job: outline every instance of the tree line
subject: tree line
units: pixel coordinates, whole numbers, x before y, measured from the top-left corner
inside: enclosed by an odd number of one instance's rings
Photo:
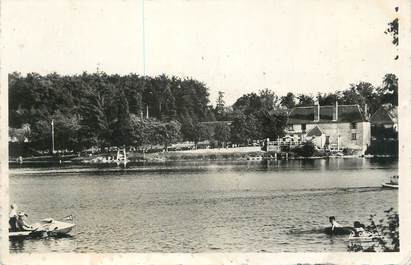
[[[54,73],[46,75],[30,73],[25,76],[15,72],[9,75],[9,121],[10,133],[16,136],[18,140],[28,139],[30,147],[34,150],[48,150],[50,146],[51,121],[54,121],[56,149],[79,151],[95,146],[99,147],[118,146],[131,146],[140,147],[150,145],[163,145],[166,149],[172,143],[179,141],[192,141],[196,143],[205,140],[211,140],[221,147],[227,142],[238,144],[248,144],[252,140],[283,137],[287,119],[287,111],[293,107],[313,105],[318,102],[322,105],[332,105],[337,101],[341,104],[358,104],[364,110],[366,105],[371,114],[383,103],[398,104],[398,78],[393,74],[385,74],[381,87],[375,87],[366,81],[350,85],[347,89],[331,93],[313,95],[289,93],[281,98],[272,90],[264,89],[256,93],[246,94],[237,99],[232,106],[226,106],[223,92],[219,92],[218,98],[214,106],[210,103],[208,88],[204,83],[194,79],[163,75],[151,77],[132,74],[120,76],[99,72],[67,76]],[[214,130],[209,130],[210,122],[214,125]],[[218,121],[231,121],[227,123]]]
[[[152,77],[141,76],[133,74],[123,76],[117,75],[109,75],[100,72],[91,74],[87,73],[70,76],[61,76],[55,73],[42,76],[35,73],[30,73],[25,76],[15,73],[9,75],[9,127],[14,128],[21,128],[28,124],[30,128],[28,136],[33,147],[39,150],[48,149],[50,140],[50,123],[54,121],[56,143],[60,149],[80,150],[93,146],[141,145],[148,142],[155,144],[159,143],[166,144],[180,137],[181,124],[188,123],[195,123],[206,120],[215,120],[213,110],[209,102],[208,89],[205,84],[191,78],[182,79],[174,76],[170,77],[163,75]]]

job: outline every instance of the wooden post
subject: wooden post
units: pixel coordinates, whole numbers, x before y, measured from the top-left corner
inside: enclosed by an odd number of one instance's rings
[[[51,130],[52,146],[52,154],[54,154],[55,150],[54,135],[54,121],[52,118],[51,123]]]

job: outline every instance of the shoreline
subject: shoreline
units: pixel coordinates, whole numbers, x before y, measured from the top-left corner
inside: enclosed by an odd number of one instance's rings
[[[268,156],[266,152],[262,151],[250,152],[232,152],[218,153],[216,152],[202,153],[177,152],[174,151],[170,152],[145,154],[143,157],[142,154],[132,155],[128,158],[128,165],[136,165],[136,166],[147,163],[187,162],[226,161],[232,161],[267,162],[276,161],[299,160],[317,160],[340,159],[398,159],[398,156],[380,155],[346,155],[299,157],[290,154],[278,153],[278,157]],[[9,158],[9,166],[15,167],[36,166],[45,166],[50,165],[57,166],[61,165],[62,166],[74,165],[96,167],[107,167],[118,166],[113,161],[109,162],[96,160],[99,158],[105,157],[104,155],[84,156],[77,156],[70,155],[66,156],[50,156],[28,157],[20,159],[13,158]]]

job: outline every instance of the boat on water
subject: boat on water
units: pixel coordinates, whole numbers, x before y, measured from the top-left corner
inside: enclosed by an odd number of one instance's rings
[[[384,239],[384,237],[376,233],[368,232],[369,231],[365,231],[362,233],[358,234],[352,233],[348,238],[349,245],[352,247],[357,246],[358,248],[358,246],[362,247],[363,250],[370,249],[374,249],[374,251],[382,251],[381,245],[380,244],[380,240]]]
[[[380,238],[381,238],[381,236],[370,232],[364,231],[366,232],[361,233],[357,235],[354,232],[350,234],[348,240],[351,242],[366,243],[370,242],[374,242]]]
[[[382,182],[382,186],[383,188],[392,189],[398,189],[399,185],[399,176],[397,175],[393,175],[395,176],[391,176],[389,182],[383,183]]]
[[[324,233],[328,235],[349,235],[354,231],[353,227],[350,227],[347,226],[343,227],[335,227],[333,230],[331,227],[327,227],[324,229]]]
[[[66,235],[71,232],[76,225],[74,223],[68,222],[58,221],[51,218],[46,218],[37,223],[32,225],[33,229],[32,230],[16,231],[9,231],[9,239],[17,239],[38,238],[54,236],[62,236]]]

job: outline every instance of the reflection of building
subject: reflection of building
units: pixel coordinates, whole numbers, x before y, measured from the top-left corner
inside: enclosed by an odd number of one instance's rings
[[[370,142],[370,124],[364,114],[360,109],[358,105],[339,105],[336,102],[336,105],[328,106],[320,106],[320,105],[301,107],[297,107],[291,110],[288,117],[286,132],[286,137],[288,141],[312,141],[317,147],[332,150],[337,150],[350,149],[364,154]]]
[[[390,104],[384,104],[370,117],[371,129],[371,147],[372,153],[377,154],[396,154],[398,151],[398,112],[397,107]]]

